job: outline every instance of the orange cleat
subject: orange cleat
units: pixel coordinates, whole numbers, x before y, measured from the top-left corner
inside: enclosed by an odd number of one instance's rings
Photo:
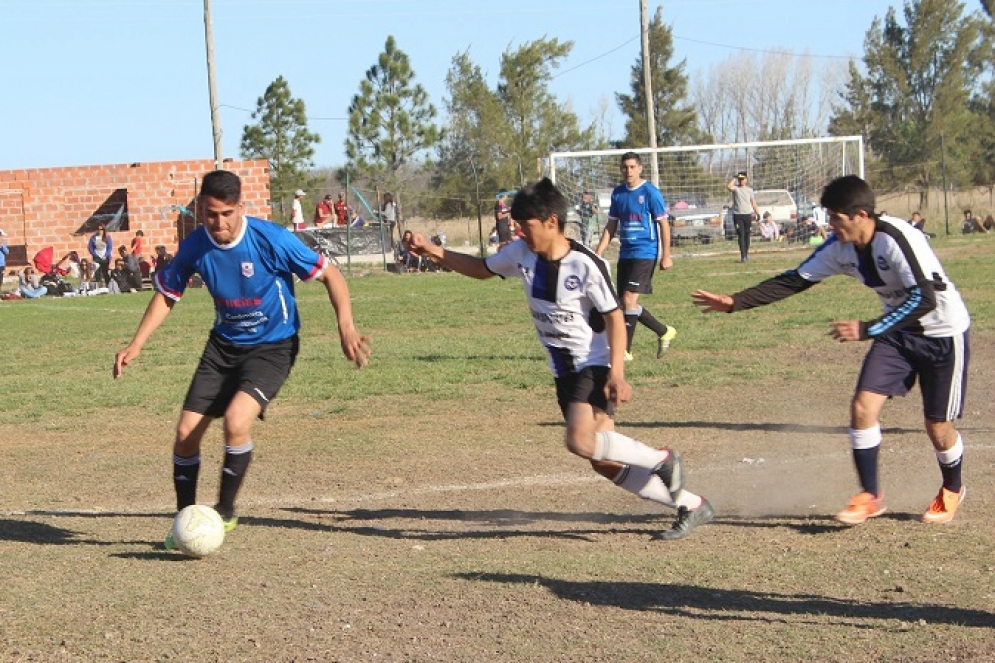
[[[852,525],[860,524],[870,518],[883,514],[887,509],[882,495],[877,496],[865,491],[854,496],[845,508],[836,515],[835,519],[842,523]]]
[[[959,492],[954,492],[941,487],[938,494],[922,517],[923,522],[930,523],[946,523],[953,519],[960,504],[963,501],[966,494],[966,488],[963,486]]]

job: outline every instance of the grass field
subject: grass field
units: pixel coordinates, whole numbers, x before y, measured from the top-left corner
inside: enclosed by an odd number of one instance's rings
[[[656,341],[641,329],[627,373],[636,397],[618,413],[619,429],[649,443],[673,445],[684,453],[690,489],[709,497],[719,517],[686,540],[670,544],[652,539],[674,516],[601,480],[566,449],[549,374],[517,282],[476,282],[451,274],[368,274],[350,278],[357,323],[374,338],[374,361],[360,372],[342,357],[328,303],[320,286],[301,285],[302,349],[295,371],[255,435],[257,452],[240,500],[241,524],[215,557],[193,561],[161,549],[172,514],[170,454],[174,420],[214,315],[206,290],[191,290],[120,381],[110,379],[114,353],[131,338],[149,294],[0,303],[0,334],[6,343],[0,433],[0,661],[995,661],[995,407],[995,296],[995,239],[957,236],[933,241],[973,314],[971,375],[964,421],[966,502],[953,524],[927,527],[917,519],[937,490],[940,476],[921,423],[918,391],[885,407],[882,473],[890,513],[856,528],[841,527],[830,518],[856,489],[846,437],[847,407],[865,344],[833,344],[825,335],[830,319],[878,315],[876,296],[841,277],[772,307],[730,316],[701,316],[688,298],[696,287],[729,293],[797,264],[802,252],[756,252],[745,266],[730,253],[680,256],[644,304],[681,332],[665,361],[652,360]],[[204,450],[199,501],[213,503],[222,448],[220,430],[212,430]]]

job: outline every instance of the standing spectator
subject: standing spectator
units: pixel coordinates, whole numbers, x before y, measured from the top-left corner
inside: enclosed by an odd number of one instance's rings
[[[570,452],[589,461],[593,470],[629,493],[678,510],[677,518],[671,529],[658,533],[658,538],[673,540],[684,538],[696,527],[711,521],[715,515],[708,501],[682,488],[683,472],[678,454],[668,449],[658,449],[614,431],[614,410],[631,397],[632,389],[625,379],[623,358],[627,332],[606,263],[564,235],[569,202],[548,178],[517,192],[510,210],[524,237],[512,243],[503,250],[485,259],[446,250],[419,234],[414,236],[412,250],[467,277],[486,279],[495,276],[521,279],[532,319],[554,376],[557,400],[566,425],[564,442]]]
[[[962,234],[977,233],[985,233],[989,232],[985,229],[980,220],[975,217],[970,209],[965,209],[963,213],[964,217],[962,225]]]
[[[143,244],[144,232],[141,230],[137,230],[134,237],[132,239],[130,245],[130,254],[141,259],[143,252]]]
[[[752,220],[759,219],[759,213],[753,188],[749,186],[747,173],[741,170],[727,185],[727,189],[731,192],[732,196],[731,210],[741,258],[740,262],[747,262],[750,245]]]
[[[391,245],[393,246],[394,228],[396,227],[398,218],[396,205],[393,199],[392,193],[384,193],[381,206],[380,215],[380,220],[382,224],[386,224],[388,228],[388,234],[391,239]]]
[[[336,224],[339,226],[344,226],[348,225],[349,213],[351,208],[347,204],[344,193],[340,192],[338,195],[338,199],[334,204],[334,212],[336,219]]]
[[[0,287],[2,285],[6,270],[6,261],[9,254],[9,248],[7,244],[7,235],[4,230],[0,229]]]
[[[107,234],[104,224],[99,224],[95,232],[88,241],[88,250],[96,267],[95,272],[95,279],[105,285],[109,285],[109,264],[114,255],[113,250],[113,241],[111,236]]]
[[[582,192],[580,204],[576,207],[580,221],[580,225],[581,243],[588,247],[589,242],[597,231],[596,225],[597,221],[598,207],[591,192],[586,190]]]
[[[165,245],[158,245],[155,247],[154,266],[154,271],[157,273],[167,266],[172,259],[172,255],[167,252]]]
[[[892,396],[904,396],[918,380],[920,386],[925,429],[933,445],[942,480],[941,488],[921,519],[929,524],[951,521],[965,495],[961,474],[964,444],[953,423],[963,415],[970,352],[969,341],[970,318],[963,300],[923,235],[903,220],[875,214],[875,193],[863,179],[852,175],[835,179],[826,186],[820,200],[828,212],[833,235],[797,267],[733,295],[717,295],[700,289],[692,293],[693,302],[705,312],[737,312],[773,303],[803,291],[836,274],[852,276],[877,293],[883,308],[882,316],[870,321],[836,320],[830,322],[830,337],[842,343],[871,340],[851,402],[849,440],[861,490],[835,518],[841,522],[855,525],[885,512],[886,508],[878,474],[878,458],[882,435],[879,418],[884,405]]]
[[[514,239],[513,225],[510,210],[507,204],[508,195],[506,191],[501,191],[497,196],[494,207],[494,212],[495,224],[491,234],[497,233],[497,244],[498,250],[510,242]]]
[[[120,259],[123,263],[123,267],[125,279],[125,287],[121,291],[141,291],[142,287],[142,272],[139,258],[133,254],[127,252],[124,246],[118,248]]]
[[[326,223],[332,220],[332,194],[326,194],[323,199],[316,206],[313,224],[317,227],[321,227]]]
[[[222,418],[225,450],[217,510],[225,521],[226,532],[235,528],[237,521],[235,502],[252,457],[254,420],[262,417],[288,376],[298,354],[300,319],[294,293],[294,279],[321,282],[336,313],[342,353],[359,367],[366,365],[370,354],[370,339],[355,330],[348,286],[340,271],[283,227],[243,214],[241,179],[230,171],[213,171],[204,177],[198,200],[199,227],[182,242],[175,258],[154,278],[156,290],[130,343],[116,354],[113,375],[120,378],[124,368],[137,359],[149,337],[160,326],[182,296],[192,275],[199,272],[212,296],[216,311],[213,328],[191,383],[177,424],[173,450],[173,476],[177,511],[195,503],[202,439],[213,419]],[[175,547],[170,534],[164,542],[167,549]]]
[[[40,276],[33,266],[28,265],[18,274],[19,282],[19,291],[22,297],[30,299],[44,297],[48,292],[47,288],[40,283]]]
[[[780,230],[778,224],[774,222],[771,214],[769,211],[764,213],[760,225],[760,230],[762,241],[775,242],[780,241]]]
[[[299,189],[294,192],[294,200],[292,204],[292,211],[291,222],[292,226],[295,231],[300,231],[304,229],[305,225],[301,200],[306,195],[303,190]]]
[[[627,362],[632,359],[631,347],[637,322],[651,329],[657,336],[657,359],[662,357],[677,334],[677,330],[662,323],[639,304],[640,294],[653,294],[652,281],[658,259],[660,270],[669,270],[672,266],[670,251],[670,227],[663,195],[653,184],[642,179],[641,175],[643,168],[639,155],[633,151],[622,154],[620,167],[623,183],[613,189],[607,223],[596,250],[597,255],[602,256],[617,231],[619,236],[620,250],[617,267],[617,285],[622,292],[627,339],[624,357]]]

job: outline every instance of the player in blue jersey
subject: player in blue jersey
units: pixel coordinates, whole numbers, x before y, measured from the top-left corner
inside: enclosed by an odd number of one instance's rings
[[[622,293],[627,336],[625,360],[632,360],[631,347],[637,323],[642,323],[657,334],[657,358],[662,357],[677,334],[676,329],[661,322],[639,304],[640,294],[652,294],[652,280],[658,260],[661,271],[673,267],[670,252],[670,227],[663,196],[653,184],[641,178],[643,168],[640,157],[635,151],[622,154],[620,167],[623,183],[613,190],[607,224],[595,253],[602,256],[617,232],[620,246],[617,270],[617,284]]]
[[[273,223],[243,215],[240,178],[229,171],[213,171],[204,177],[197,208],[202,225],[181,243],[174,259],[154,276],[155,293],[129,345],[116,354],[113,374],[119,379],[124,367],[137,359],[150,335],[160,326],[182,295],[191,276],[199,273],[214,300],[216,313],[214,325],[187,394],[176,430],[173,452],[173,471],[177,510],[195,503],[202,439],[212,420],[223,417],[225,452],[217,509],[230,531],[237,523],[235,500],[253,455],[253,422],[261,417],[286,380],[297,355],[300,323],[294,292],[293,277],[324,284],[336,315],[343,354],[361,368],[370,356],[370,339],[355,330],[348,287],[342,274],[320,254],[305,246],[293,233]],[[167,549],[172,547],[171,534],[166,540]]]
[[[412,250],[464,275],[479,279],[497,276],[521,279],[539,340],[545,350],[554,376],[558,402],[566,423],[566,446],[572,453],[589,460],[596,471],[630,493],[677,509],[678,515],[671,529],[659,533],[659,538],[670,540],[684,538],[692,529],[711,520],[715,515],[708,501],[682,488],[680,459],[674,451],[654,448],[614,431],[613,408],[629,399],[632,391],[624,376],[625,324],[605,262],[587,248],[564,235],[568,204],[566,198],[547,178],[518,192],[511,206],[511,216],[520,226],[523,240],[509,243],[500,252],[485,259],[447,250],[418,234],[412,239]]]
[[[693,302],[705,311],[733,312],[773,303],[804,290],[836,273],[852,276],[877,292],[885,312],[873,321],[841,320],[830,322],[830,337],[841,342],[872,340],[852,399],[849,437],[855,466],[862,489],[836,517],[841,523],[858,524],[887,510],[878,478],[878,454],[882,438],[879,417],[887,398],[907,394],[918,378],[922,395],[925,431],[933,444],[943,484],[921,519],[931,524],[951,521],[966,493],[961,478],[964,443],[953,422],[962,416],[969,357],[969,314],[960,296],[929,245],[925,235],[903,220],[875,214],[875,195],[867,183],[854,175],[834,179],[823,191],[820,203],[827,210],[833,235],[796,268],[729,297],[699,290],[692,294]]]

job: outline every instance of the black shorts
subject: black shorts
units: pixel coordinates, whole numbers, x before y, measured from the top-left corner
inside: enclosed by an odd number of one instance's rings
[[[630,292],[642,294],[653,294],[652,280],[657,263],[656,259],[618,259],[617,268],[617,282],[616,286],[620,292]]]
[[[614,415],[614,407],[609,403],[604,391],[607,380],[609,368],[605,366],[593,366],[555,378],[557,398],[562,415],[566,419],[570,403],[586,403],[611,415]]]
[[[225,341],[212,332],[209,338],[185,398],[183,409],[217,418],[223,417],[234,396],[239,392],[245,392],[254,398],[261,406],[260,419],[265,412],[267,406],[277,394],[288,377],[299,350],[299,339],[297,335],[279,342],[249,346],[237,345]]]
[[[904,396],[915,384],[918,377],[922,396],[924,418],[931,421],[952,421],[961,417],[963,412],[969,360],[969,332],[950,337],[932,338],[912,334],[894,333],[874,340],[864,361],[857,385],[857,391],[865,391],[888,396]]]

